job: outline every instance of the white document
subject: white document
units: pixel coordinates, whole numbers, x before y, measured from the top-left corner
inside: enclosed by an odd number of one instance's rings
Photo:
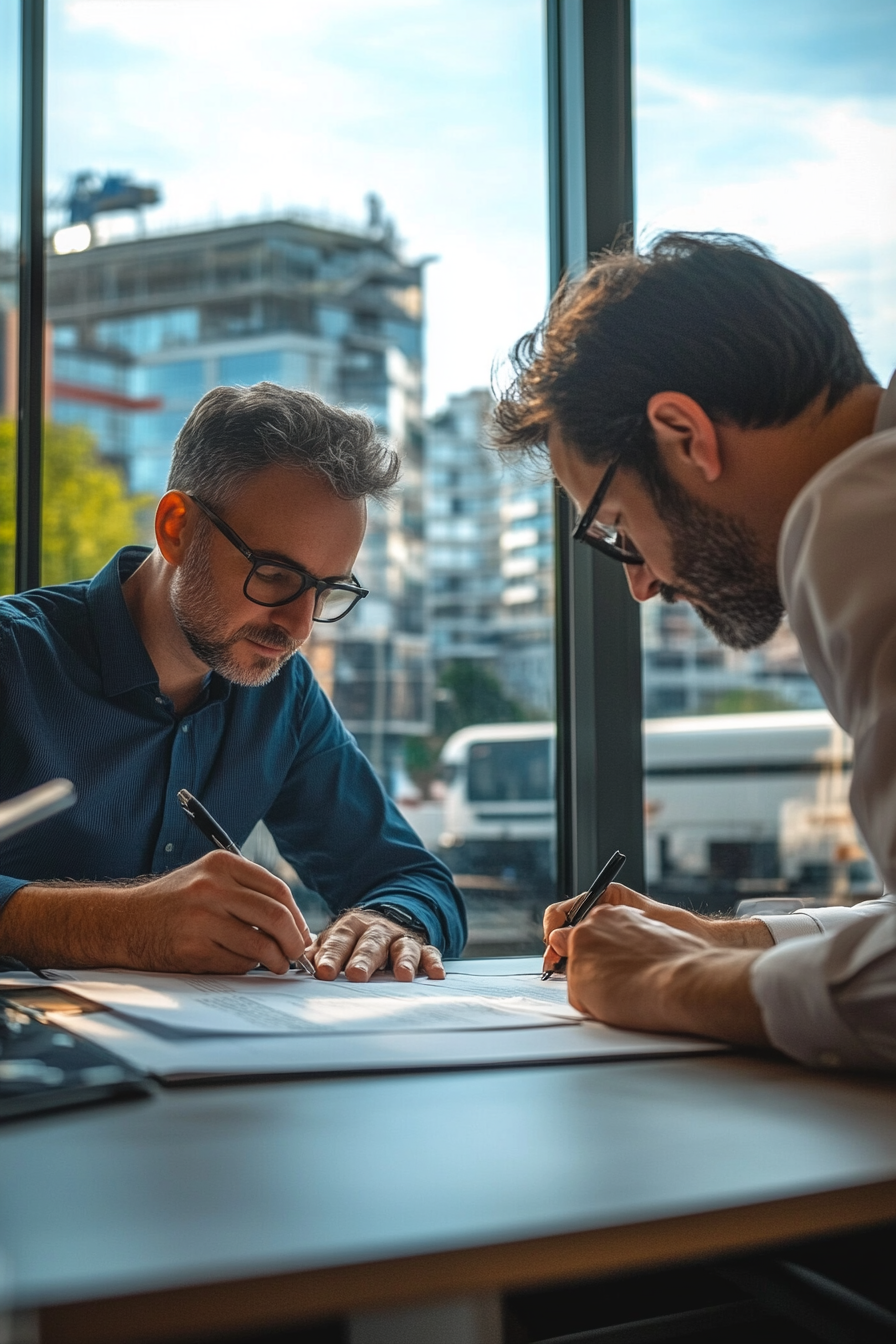
[[[442,981],[420,979],[408,984],[380,975],[366,983],[352,983],[341,977],[333,982],[320,981],[298,971],[279,976],[256,972],[247,976],[175,975],[153,973],[48,971],[45,975],[85,998],[147,1028],[161,1028],[167,1038],[175,1033],[193,1037],[204,1034],[269,1036],[285,1034],[302,1036],[396,1032],[449,1032],[556,1026],[580,1022],[583,1016],[568,1004],[565,981],[561,978],[543,983],[537,973],[511,976],[451,973]]]
[[[210,1035],[165,1039],[113,1013],[96,1012],[80,1016],[47,1014],[66,1029],[106,1047],[137,1068],[143,1069],[166,1083],[176,1084],[211,1079],[242,1079],[272,1077],[311,1078],[338,1075],[372,1075],[534,1065],[606,1062],[711,1053],[728,1050],[725,1046],[706,1040],[620,1030],[590,1020],[575,1024],[507,1030],[366,1033],[325,1035],[231,1036]]]

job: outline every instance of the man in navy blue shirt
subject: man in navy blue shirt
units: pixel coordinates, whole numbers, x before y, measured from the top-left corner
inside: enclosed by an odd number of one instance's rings
[[[116,967],[237,974],[257,964],[279,973],[307,951],[320,977],[362,980],[389,964],[399,979],[443,975],[440,952],[459,955],[467,935],[462,902],[447,869],[426,851],[399,814],[298,652],[316,621],[338,620],[366,595],[352,572],[366,527],[366,498],[384,496],[398,477],[398,460],[364,416],[328,406],[313,395],[261,383],[252,389],[218,387],[199,402],[177,438],[167,492],[157,507],[154,550],[132,546],[118,553],[93,580],[36,590],[0,601],[0,799],[61,775],[76,783],[77,806],[3,844],[0,856],[0,954],[33,966]],[[262,818],[285,856],[334,911],[334,922],[314,941],[287,885],[250,860],[209,848],[176,801],[181,787],[196,795],[239,845]]]

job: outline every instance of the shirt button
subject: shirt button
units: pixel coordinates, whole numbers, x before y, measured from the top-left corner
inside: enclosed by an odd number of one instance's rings
[[[186,722],[181,725],[181,730],[184,734],[189,732],[190,725]]]
[[[170,842],[165,845],[165,852],[170,854],[173,850],[173,843]]]
[[[165,698],[161,696],[154,697],[157,704],[163,705],[165,702]]]

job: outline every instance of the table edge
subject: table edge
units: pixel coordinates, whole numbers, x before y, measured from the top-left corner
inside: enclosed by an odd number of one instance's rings
[[[139,1341],[183,1340],[198,1334],[280,1326],[458,1296],[511,1291],[577,1279],[594,1278],[687,1261],[720,1258],[805,1238],[854,1230],[896,1219],[896,1179],[858,1186],[619,1226],[499,1244],[165,1289],[43,1307],[39,1312],[41,1344],[135,1344]]]

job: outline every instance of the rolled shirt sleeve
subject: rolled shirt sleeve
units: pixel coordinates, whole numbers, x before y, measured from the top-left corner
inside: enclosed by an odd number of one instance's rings
[[[896,1071],[896,908],[891,897],[840,913],[851,917],[835,932],[823,932],[822,936],[789,938],[759,956],[752,966],[751,983],[771,1044],[806,1065],[828,1068],[857,1068]],[[812,913],[829,915],[831,909]]]

